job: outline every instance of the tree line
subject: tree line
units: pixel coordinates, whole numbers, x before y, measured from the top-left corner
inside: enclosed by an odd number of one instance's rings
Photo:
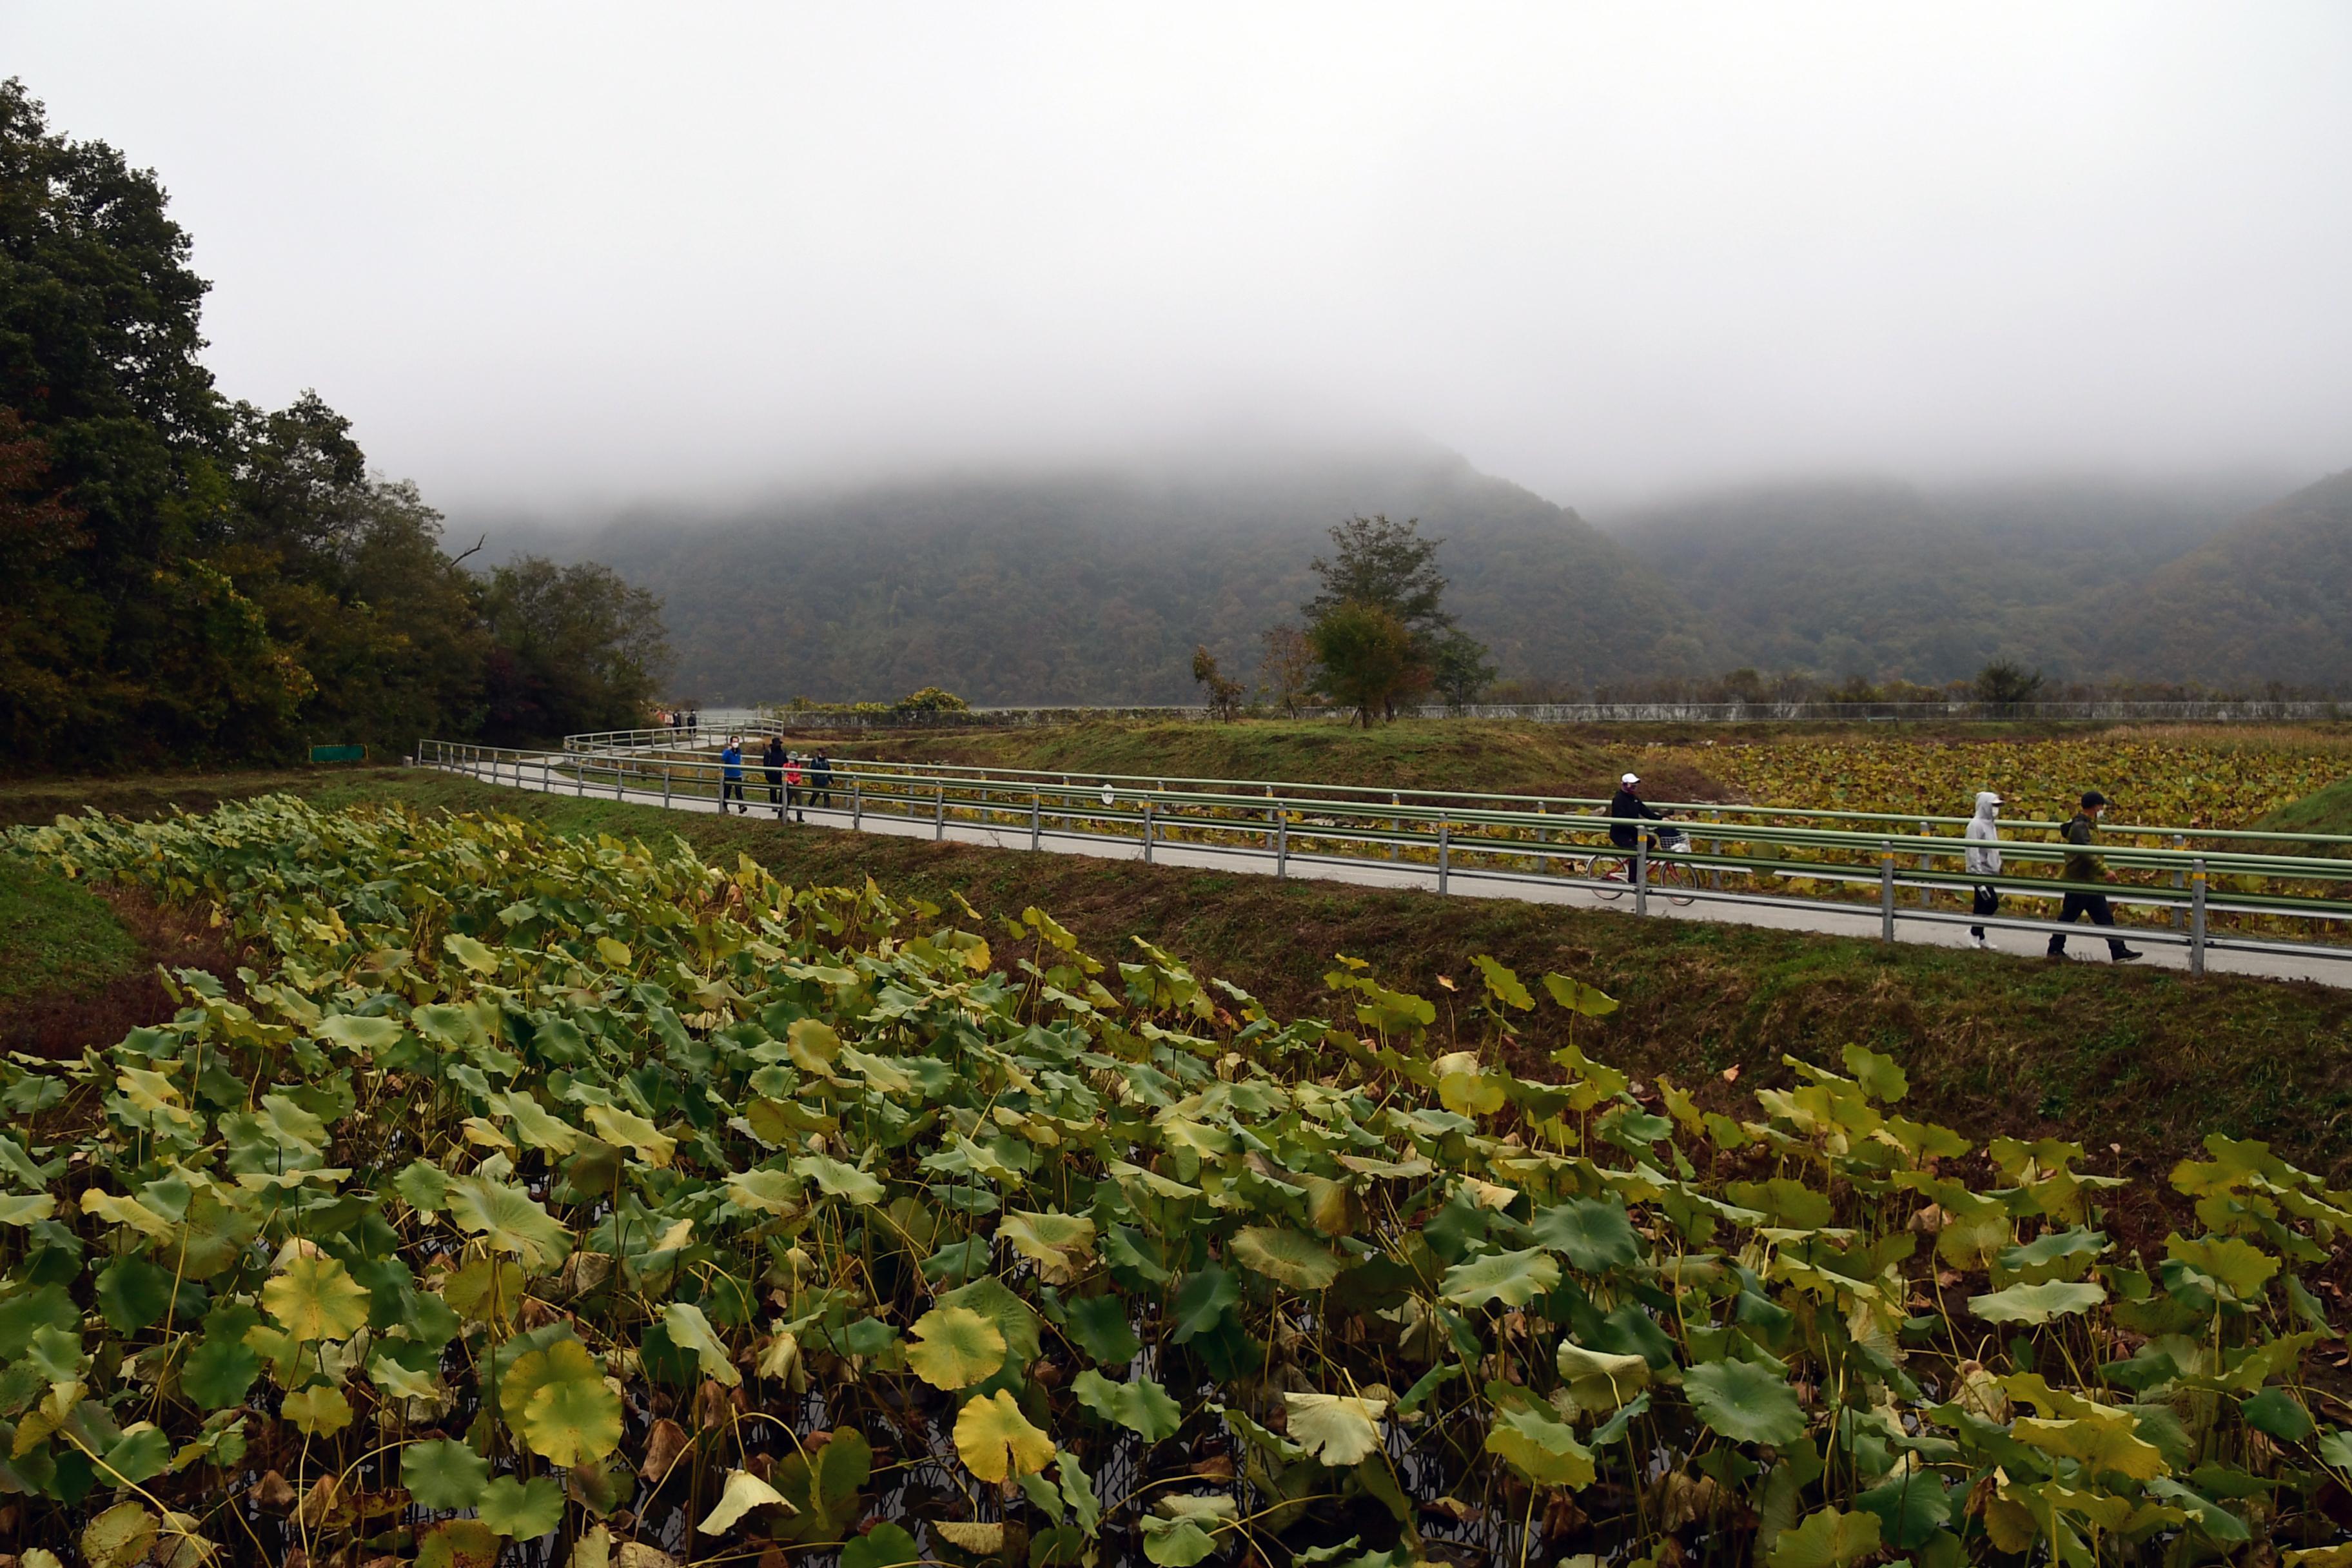
[[[40,103],[14,78],[0,85],[0,724],[9,767],[21,770],[284,760],[307,744],[359,742],[389,750],[429,733],[517,742],[638,722],[669,659],[656,600],[594,563],[561,567],[530,556],[478,575],[444,547],[443,521],[411,484],[373,473],[347,420],[312,392],[273,412],[224,396],[201,361],[200,306],[209,285],[189,268],[190,236],[170,217],[162,184],[107,143],[53,133]]]

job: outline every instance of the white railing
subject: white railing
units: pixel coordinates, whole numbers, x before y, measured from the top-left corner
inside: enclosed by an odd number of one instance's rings
[[[1886,940],[1904,923],[1927,922],[2106,937],[2107,931],[2011,913],[1982,918],[1937,902],[1986,885],[2014,902],[2054,903],[2070,891],[2102,893],[2130,916],[2116,936],[2187,947],[2193,971],[2212,949],[2352,958],[2352,861],[2245,847],[2253,845],[2352,850],[2352,837],[2124,826],[2105,829],[2099,852],[2123,879],[2092,889],[2052,879],[2069,846],[2011,837],[2000,845],[2008,868],[1999,877],[1969,873],[1958,819],[1686,803],[1664,807],[1679,819],[1680,841],[1621,848],[1610,839],[1618,824],[1597,800],[1238,781],[1084,775],[835,759],[795,791],[750,754],[736,773],[709,758],[613,750],[550,752],[425,741],[419,761],[494,783],[677,809],[786,809],[841,826],[985,833],[997,843],[1034,848],[1076,841],[1132,845],[1147,861],[1171,847],[1268,862],[1273,872],[1381,863],[1444,894],[1468,881],[1489,892],[1521,884],[1579,884],[1645,914],[1654,900],[1876,910]],[[2056,823],[2004,823],[2011,835],[2053,832]]]

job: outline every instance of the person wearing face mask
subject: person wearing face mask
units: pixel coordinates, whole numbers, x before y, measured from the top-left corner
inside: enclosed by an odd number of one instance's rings
[[[1965,854],[1966,869],[1971,877],[1989,879],[1998,876],[2002,868],[1999,844],[1998,812],[2002,798],[1995,792],[1982,791],[1976,795],[1976,809],[1964,835],[1970,844]],[[1981,918],[1997,914],[2000,901],[1999,891],[1986,880],[1974,886],[1972,913]],[[1984,926],[1973,925],[1969,932],[1978,949],[1990,948]]]

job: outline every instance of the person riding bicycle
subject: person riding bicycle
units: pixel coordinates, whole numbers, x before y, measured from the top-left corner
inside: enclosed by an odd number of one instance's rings
[[[1641,799],[1638,791],[1641,781],[1636,774],[1629,772],[1622,775],[1619,787],[1610,804],[1608,815],[1613,821],[1609,832],[1612,844],[1629,856],[1638,851],[1645,833],[1637,824],[1643,820],[1664,822],[1669,819]],[[1648,831],[1646,835],[1653,850],[1660,847],[1660,837],[1655,831]]]

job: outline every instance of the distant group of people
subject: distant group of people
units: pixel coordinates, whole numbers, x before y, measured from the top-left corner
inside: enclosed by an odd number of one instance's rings
[[[655,713],[656,727],[681,731],[699,729],[699,710],[680,709],[677,710],[656,710]]]
[[[2062,865],[2062,881],[2069,885],[2063,892],[2059,923],[2069,926],[2086,916],[2095,926],[2113,929],[2116,924],[2108,897],[2096,889],[2115,879],[2091,847],[2108,798],[2094,789],[2080,795],[2079,809],[2061,831],[2070,848]],[[1641,778],[1630,772],[1623,774],[1610,806],[1612,845],[1629,854],[1637,851],[1645,839],[1655,848],[1662,841],[1659,834],[1641,827],[1641,822],[1669,820],[1640,797]],[[1969,876],[1991,879],[2002,870],[1998,819],[2002,799],[1990,790],[1978,793],[1975,812],[1966,830],[1965,866]],[[1997,915],[2002,900],[1999,889],[1988,881],[1973,884],[1972,914],[1980,919]],[[2113,935],[2106,940],[2114,962],[2130,962],[2145,955]],[[2047,941],[2046,956],[2063,959],[2068,940],[2063,932],[2053,932]],[[1979,949],[1991,946],[1981,924],[1970,926],[1971,939]]]
[[[823,749],[808,754],[787,751],[780,737],[771,736],[758,756],[758,763],[764,776],[770,803],[775,806],[777,818],[805,822],[804,808],[811,805],[832,805],[833,767]],[[722,767],[721,813],[731,804],[740,815],[748,815],[745,789],[744,756],[740,736],[730,735],[719,755]]]

